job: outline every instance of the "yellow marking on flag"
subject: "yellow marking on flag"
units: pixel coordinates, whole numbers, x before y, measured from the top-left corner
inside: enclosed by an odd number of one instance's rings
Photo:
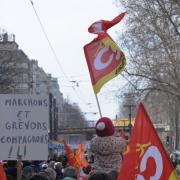
[[[151,142],[150,142],[146,144],[137,144],[137,149],[136,150],[137,152],[140,151],[140,153],[139,157],[141,157],[144,153],[145,152],[145,148],[151,145]]]
[[[123,70],[125,65],[125,57],[123,56],[122,55],[121,64],[111,72],[103,77],[99,80],[97,81],[99,82],[95,82],[97,83],[93,85],[94,92],[97,94],[100,90],[103,85],[107,82],[112,79],[116,76],[117,76],[117,71],[119,75]],[[120,69],[118,68],[123,67]]]
[[[130,147],[131,146],[127,145],[126,150],[123,154],[124,155],[128,154],[130,151]]]
[[[175,170],[173,170],[169,178],[167,179],[170,180],[178,180],[179,178]]]

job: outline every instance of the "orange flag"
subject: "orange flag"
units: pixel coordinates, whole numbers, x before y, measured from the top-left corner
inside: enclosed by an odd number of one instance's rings
[[[78,146],[78,148],[76,152],[75,159],[76,157],[76,160],[80,161],[81,157],[81,155],[83,147],[82,143],[81,142]]]
[[[7,180],[6,175],[4,171],[3,165],[0,163],[0,180]]]
[[[111,21],[107,21],[103,20],[93,23],[89,28],[89,32],[94,33],[98,35],[98,37],[94,39],[94,40],[84,46],[84,51],[92,83],[94,91],[97,94],[105,83],[117,76],[124,69],[125,63],[125,57],[123,53],[117,45],[107,33],[106,31],[111,27],[121,21],[121,20],[124,16],[125,13],[122,13]]]
[[[80,164],[79,163],[76,159],[71,149],[65,141],[63,141],[65,150],[66,152],[66,154],[68,158],[68,162],[70,166],[73,166],[77,168],[78,170],[80,168]]]
[[[74,166],[75,167],[79,170],[80,170],[80,167],[87,167],[89,165],[85,157],[85,156],[83,148],[83,144],[81,143],[80,143],[76,152],[76,155],[74,155],[71,149],[64,140],[64,145],[66,153],[68,158],[68,162],[70,166]]]
[[[84,149],[83,150],[83,145],[81,142],[78,147],[78,149],[75,156],[77,161],[79,161],[79,162],[82,168],[83,167],[87,167],[89,164],[85,156]]]
[[[178,180],[178,177],[166,152],[162,144],[160,139],[157,134],[155,129],[142,103],[140,103],[134,126],[132,132],[130,141],[127,149],[124,156],[124,159],[119,176],[118,180],[149,180],[147,179],[154,180]]]

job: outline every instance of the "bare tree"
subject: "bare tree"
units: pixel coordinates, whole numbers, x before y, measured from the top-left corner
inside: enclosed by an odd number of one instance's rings
[[[122,44],[126,51],[127,61],[126,76],[129,80],[135,89],[144,94],[145,100],[149,102],[151,96],[151,103],[156,102],[156,106],[159,104],[156,97],[163,98],[166,101],[160,101],[160,103],[164,108],[173,107],[169,115],[173,114],[173,118],[169,118],[176,129],[174,136],[176,139],[176,148],[180,147],[179,141],[180,131],[179,127],[180,125],[179,119],[180,105],[180,13],[178,1],[166,0],[131,0],[127,1],[121,1],[127,12],[127,25],[126,23],[127,30],[120,38],[120,42],[124,42]]]
[[[131,89],[128,85],[126,90],[125,88],[124,91],[116,94],[117,96],[117,98],[119,102],[119,111],[118,116],[122,118],[134,118],[136,114],[137,107],[139,100],[139,95],[131,86]]]
[[[87,122],[86,122],[85,118],[78,105],[74,103],[75,104],[72,104],[67,100],[64,99],[62,106],[61,112],[60,113],[61,119],[60,128],[78,128],[85,127]]]

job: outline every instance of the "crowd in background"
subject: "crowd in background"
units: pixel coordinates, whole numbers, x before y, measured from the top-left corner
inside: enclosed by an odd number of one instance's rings
[[[94,160],[93,162],[93,157],[92,155],[89,159],[89,166],[85,168],[82,168],[81,173],[78,175],[77,169],[74,167],[68,165],[68,160],[66,155],[61,155],[61,156],[51,159],[47,161],[22,161],[22,180],[81,180],[79,179],[86,180],[116,180],[118,176],[117,172],[113,170],[107,173],[106,173],[102,171],[94,171],[93,168]],[[17,178],[17,161],[3,161],[3,166],[6,174],[7,180],[16,180]]]
[[[72,151],[68,145],[64,141],[64,146],[66,151],[66,155],[62,155],[57,158],[49,159],[51,160],[41,162],[39,161],[26,161],[22,162],[22,180],[87,180],[117,180],[122,163],[123,157],[123,153],[126,147],[126,143],[124,139],[120,137],[115,137],[115,128],[111,120],[106,117],[101,117],[96,123],[96,128],[95,126],[97,136],[92,139],[90,145],[90,150],[92,154],[89,158],[83,152],[82,144],[80,144],[79,148],[75,154]],[[17,170],[16,161],[8,161],[4,163],[4,167],[8,180],[17,180]]]
[[[47,161],[22,161],[22,180],[31,180],[36,179],[41,180],[60,180],[64,178],[64,171],[66,167],[67,169],[67,157],[64,155],[62,155],[55,159],[51,159]],[[16,180],[17,178],[17,161],[5,161],[4,160],[3,165],[7,178],[7,180]]]

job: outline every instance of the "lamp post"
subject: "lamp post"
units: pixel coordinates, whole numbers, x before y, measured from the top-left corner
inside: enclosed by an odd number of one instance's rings
[[[131,135],[132,125],[132,107],[135,107],[135,105],[129,104],[130,105],[125,105],[123,106],[129,109],[129,125],[128,123],[129,132]]]
[[[132,104],[132,97],[134,97],[134,93],[124,93],[124,97],[129,98],[130,98],[129,103],[129,104],[123,106],[129,109],[129,125],[128,123],[129,132],[131,135],[132,125],[132,108],[133,108],[136,106]]]

